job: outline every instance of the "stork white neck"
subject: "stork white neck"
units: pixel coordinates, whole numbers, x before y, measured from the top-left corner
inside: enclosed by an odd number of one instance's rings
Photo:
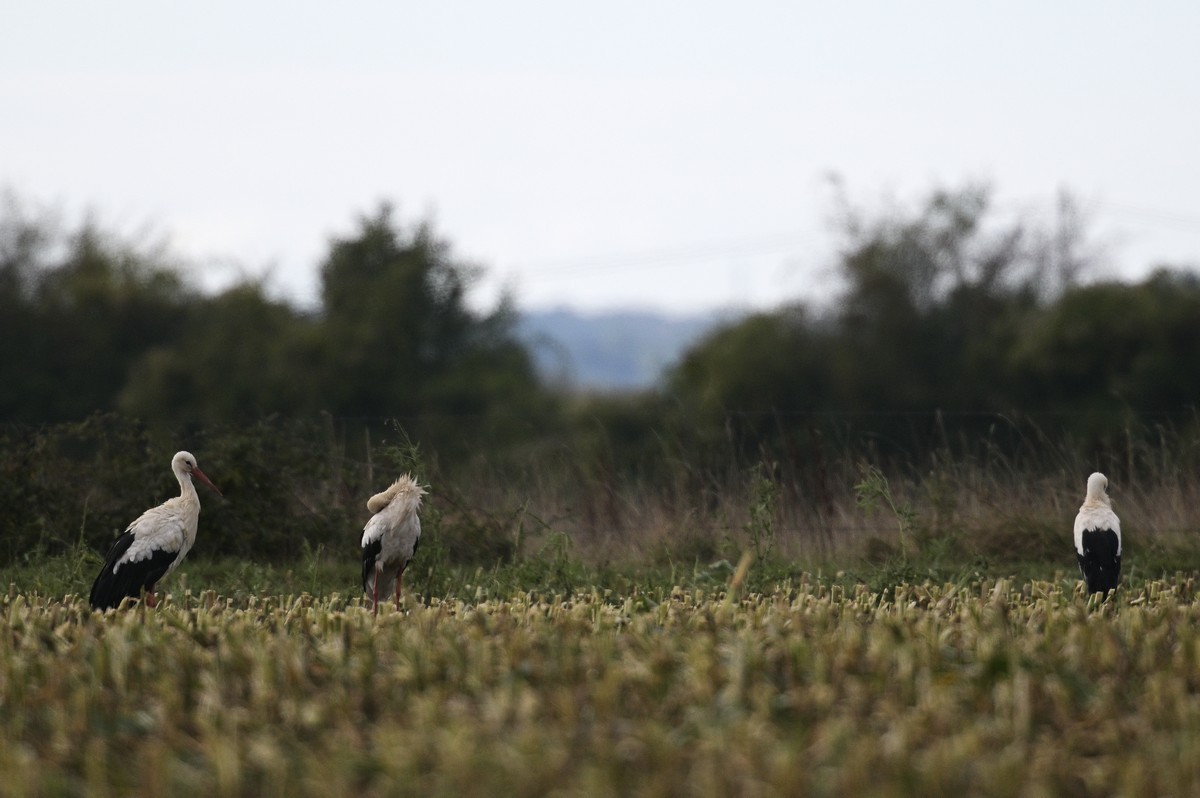
[[[195,466],[195,458],[189,453],[185,451],[180,451],[172,458],[172,470],[180,485],[180,497],[188,504],[199,504],[199,498],[192,479],[192,470]]]

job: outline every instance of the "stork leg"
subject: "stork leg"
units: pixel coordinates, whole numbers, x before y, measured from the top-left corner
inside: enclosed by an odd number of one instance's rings
[[[150,608],[156,607],[157,602],[154,590],[156,585],[150,585],[147,589],[145,599],[146,606]]]
[[[398,613],[400,611],[401,603],[401,593],[403,569],[397,572],[395,588],[395,606]]]
[[[380,573],[377,570],[373,582],[373,614],[378,615],[378,589]]]

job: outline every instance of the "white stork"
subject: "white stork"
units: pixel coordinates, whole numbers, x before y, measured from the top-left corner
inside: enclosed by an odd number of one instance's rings
[[[372,496],[367,503],[368,510],[374,514],[365,525],[361,543],[363,563],[363,589],[372,595],[374,611],[377,615],[379,598],[385,599],[394,592],[396,608],[399,610],[402,576],[418,547],[421,530],[418,514],[422,496],[426,493],[409,474],[404,474],[384,491]]]
[[[1104,474],[1097,472],[1088,477],[1086,497],[1074,522],[1074,541],[1081,573],[1086,582],[1088,592],[1104,594],[1117,588],[1120,574],[1122,547],[1120,521],[1112,509],[1109,497],[1106,492],[1108,481]]]
[[[111,547],[103,567],[93,583],[90,596],[91,606],[96,609],[116,608],[125,597],[136,597],[145,589],[147,606],[156,606],[154,587],[180,564],[194,544],[201,505],[192,478],[198,479],[220,495],[220,491],[198,467],[195,457],[190,452],[180,451],[172,459],[171,467],[180,485],[181,494],[145,512],[130,525]]]

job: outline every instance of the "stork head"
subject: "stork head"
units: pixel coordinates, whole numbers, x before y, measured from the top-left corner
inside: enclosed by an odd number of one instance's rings
[[[194,455],[186,451],[179,451],[172,460],[172,469],[178,475],[196,479],[205,484],[219,495],[223,494],[199,468]]]
[[[393,500],[400,496],[405,495],[412,497],[415,502],[415,507],[419,507],[421,497],[427,493],[410,474],[404,474],[385,490],[372,496],[367,503],[368,510],[372,513],[378,513],[388,506]]]
[[[1087,483],[1087,493],[1086,498],[1089,500],[1107,500],[1107,493],[1108,479],[1103,473],[1095,472],[1089,476]]]

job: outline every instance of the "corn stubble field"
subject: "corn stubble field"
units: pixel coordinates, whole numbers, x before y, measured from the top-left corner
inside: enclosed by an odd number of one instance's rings
[[[0,602],[0,791],[7,795],[648,795],[1182,795],[1200,792],[1200,609],[1192,576],[1142,583],[1105,604],[1084,597],[1071,580],[902,586],[881,594],[801,578],[766,594],[678,589],[623,597],[598,592],[423,602],[410,595],[398,614],[389,604],[374,618],[356,596],[224,599],[209,591],[170,598],[155,611],[139,606],[101,616],[73,595],[63,600],[9,591]]]

